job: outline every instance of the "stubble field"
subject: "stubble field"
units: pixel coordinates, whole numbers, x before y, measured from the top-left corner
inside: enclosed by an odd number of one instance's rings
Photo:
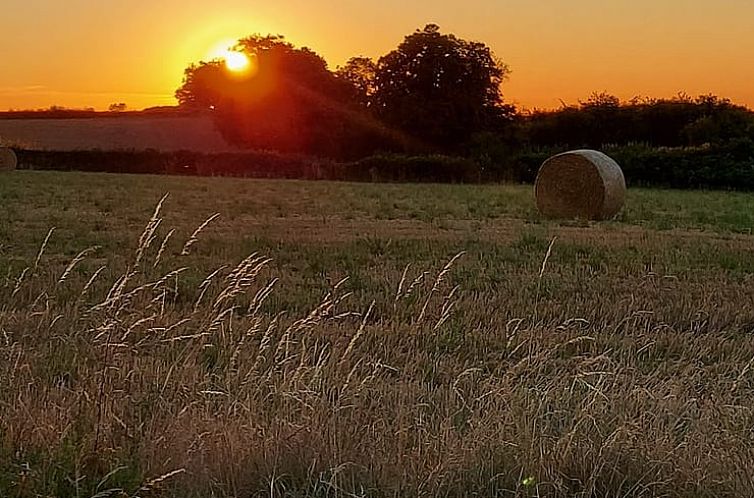
[[[0,176],[0,496],[196,496],[752,496],[754,485],[754,194],[635,190],[618,221],[601,224],[542,221],[534,209],[530,186],[383,185],[25,172]]]

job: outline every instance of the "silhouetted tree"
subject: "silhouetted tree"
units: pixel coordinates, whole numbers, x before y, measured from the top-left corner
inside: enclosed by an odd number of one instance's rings
[[[443,34],[437,25],[430,24],[405,38],[398,48],[381,58],[377,65],[372,102],[378,115],[389,124],[434,146],[451,149],[466,141],[476,132],[495,128],[505,116],[512,113],[512,107],[503,105],[500,86],[508,71],[507,66],[497,59],[484,43],[466,41],[451,34]]]
[[[223,99],[223,94],[227,95],[231,80],[219,61],[205,62],[203,61],[197,64],[191,64],[186,68],[182,85],[175,94],[181,108],[202,109],[211,109]]]
[[[580,102],[578,106],[566,106],[553,112],[536,112],[521,120],[524,140],[528,145],[536,147],[586,147],[599,148],[609,144],[616,145],[639,143],[651,146],[676,147],[690,145],[715,144],[752,137],[754,115],[746,108],[734,105],[729,100],[707,95],[693,99],[683,93],[671,99],[634,99],[622,104],[617,97],[604,93],[595,93],[586,102]]]
[[[127,105],[124,103],[113,103],[108,108],[110,112],[123,112],[127,109]]]
[[[221,61],[202,62],[186,69],[183,86],[175,93],[181,106],[213,109],[220,132],[232,143],[251,148],[268,149],[333,156],[348,156],[354,154],[354,144],[364,142],[352,139],[354,134],[372,124],[359,113],[359,91],[351,82],[330,72],[324,59],[308,48],[297,48],[279,36],[252,36],[240,40],[236,49],[245,52],[253,61],[253,70],[247,74],[237,74],[229,71]]]
[[[375,82],[377,69],[377,65],[372,59],[365,57],[353,57],[347,61],[346,65],[337,69],[337,76],[350,83],[356,90],[359,102],[365,107],[369,107],[371,103],[371,99],[375,91]]]
[[[618,97],[605,92],[593,92],[585,102],[580,102],[581,108],[584,109],[617,109],[621,103]]]

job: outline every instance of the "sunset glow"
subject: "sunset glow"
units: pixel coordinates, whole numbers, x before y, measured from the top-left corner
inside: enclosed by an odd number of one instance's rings
[[[251,67],[251,62],[248,56],[240,52],[228,51],[222,57],[228,70],[234,72],[240,73],[241,72],[246,72]]]
[[[404,36],[432,21],[463,38],[485,42],[513,70],[502,88],[506,100],[524,108],[553,108],[587,98],[591,92],[606,91],[627,100],[635,96],[670,97],[682,91],[692,95],[715,93],[754,108],[754,65],[746,63],[754,49],[751,22],[754,17],[754,3],[728,0],[712,5],[702,0],[616,0],[608,3],[601,0],[541,0],[468,0],[460,10],[456,2],[424,0],[370,3],[341,0],[270,2],[251,0],[226,0],[207,12],[205,2],[169,0],[157,3],[140,0],[116,3],[79,0],[75,2],[4,0],[0,25],[0,55],[4,69],[0,73],[0,109],[46,107],[52,105],[105,109],[113,102],[127,102],[129,109],[175,104],[174,93],[188,64],[219,57],[229,62],[228,69],[247,68],[248,62],[227,52],[239,38],[254,34],[281,34],[297,46],[308,46],[326,59],[332,69],[356,55],[379,58],[397,46]],[[220,39],[228,57],[212,52]]]

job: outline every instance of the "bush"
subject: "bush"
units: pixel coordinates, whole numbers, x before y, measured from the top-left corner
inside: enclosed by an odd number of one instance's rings
[[[691,147],[659,148],[642,145],[614,146],[602,149],[622,166],[628,186],[648,186],[686,189],[697,188],[746,190],[754,190],[754,141],[747,139],[732,140],[724,145]],[[513,168],[518,182],[531,183],[535,181],[539,166],[550,156],[565,150],[563,149],[552,149],[521,154],[515,158]]]
[[[147,174],[164,174],[169,172],[168,154],[153,150],[141,151],[103,151],[99,150],[77,151],[53,151],[17,150],[19,169],[98,172]]]
[[[480,183],[482,179],[481,167],[472,160],[456,157],[440,155],[414,156],[396,155],[375,155],[346,165],[344,179],[355,181],[394,182],[459,183]]]
[[[317,180],[334,180],[368,182],[459,183],[505,182],[534,183],[541,164],[549,157],[567,149],[563,148],[548,148],[519,152],[493,142],[480,144],[473,153],[474,159],[437,155],[414,156],[386,154],[371,156],[357,161],[344,163],[320,158],[266,151],[218,154],[205,154],[190,152],[127,151],[39,151],[17,150],[19,169],[27,169],[148,174],[169,174]],[[652,186],[688,189],[695,188],[754,190],[754,139],[740,138],[722,144],[691,147],[652,147],[640,144],[606,147],[602,149],[622,166],[629,186]]]
[[[206,154],[193,152],[126,151],[41,151],[19,150],[19,169],[100,172],[142,174],[168,174],[214,176],[227,176],[269,178],[336,179],[336,163],[311,157],[273,152],[259,151],[244,153]]]

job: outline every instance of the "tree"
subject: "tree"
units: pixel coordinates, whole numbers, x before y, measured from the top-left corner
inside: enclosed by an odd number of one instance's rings
[[[514,108],[504,105],[500,87],[508,72],[507,66],[496,58],[490,49],[482,43],[465,41],[451,34],[441,34],[439,26],[430,24],[405,38],[398,48],[378,60],[374,82],[374,93],[371,101],[378,115],[387,123],[435,147],[452,149],[468,140],[474,133],[495,129]]]
[[[109,112],[122,112],[126,111],[127,107],[128,106],[124,103],[114,103],[109,106]]]
[[[371,99],[375,91],[375,82],[377,69],[377,65],[372,59],[365,57],[353,57],[347,61],[346,65],[338,68],[336,73],[338,77],[350,83],[356,91],[358,100],[365,108],[371,106]]]
[[[523,119],[523,134],[528,145],[540,147],[574,148],[581,147],[600,148],[606,145],[645,144],[649,146],[670,147],[710,144],[723,144],[736,140],[749,140],[754,138],[754,114],[746,108],[734,105],[729,100],[710,95],[701,96],[695,99],[683,94],[670,99],[658,99],[636,98],[622,104],[617,97],[604,93],[594,93],[586,102],[580,102],[578,106],[566,106],[556,111],[535,113]]]
[[[308,48],[296,48],[280,36],[262,36],[257,35],[239,40],[236,50],[242,51],[253,60],[254,71],[240,76],[229,71],[221,61],[201,62],[186,69],[183,84],[176,93],[180,106],[192,108],[212,109],[219,129],[230,142],[250,148],[267,149],[335,156],[347,154],[343,149],[349,147],[348,137],[354,130],[352,124],[358,104],[358,92],[351,83],[337,76],[329,70],[324,59]]]
[[[180,107],[194,109],[212,109],[215,104],[220,102],[225,91],[224,87],[229,85],[230,80],[223,70],[220,61],[203,62],[192,64],[185,70],[182,86],[176,91],[175,95]]]
[[[621,104],[620,100],[617,96],[604,92],[593,92],[585,102],[580,102],[581,109],[615,109],[619,108]]]

